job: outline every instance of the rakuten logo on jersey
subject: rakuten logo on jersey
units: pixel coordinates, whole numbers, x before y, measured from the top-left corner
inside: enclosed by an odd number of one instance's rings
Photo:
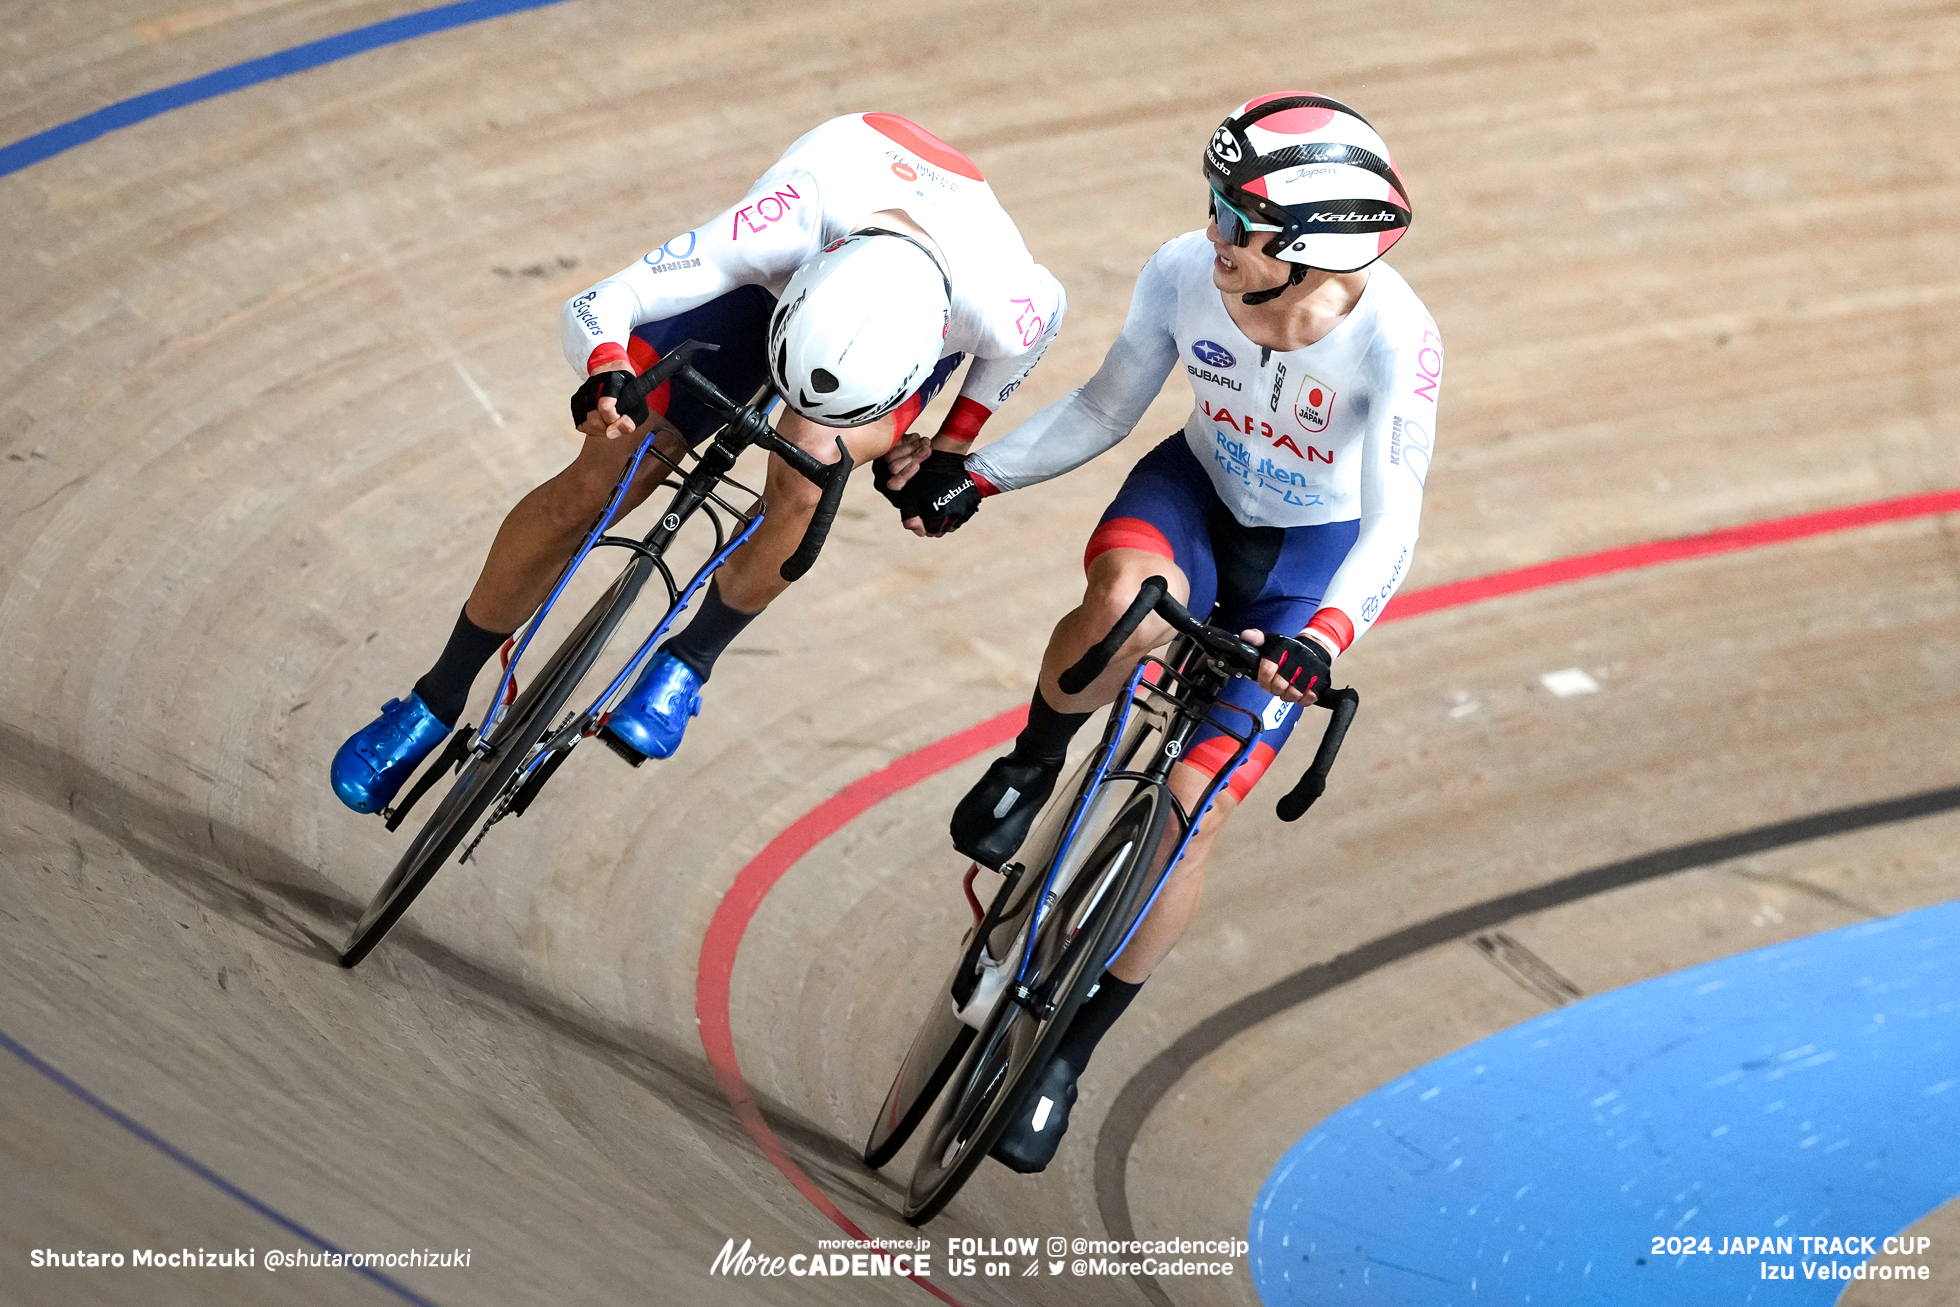
[[[1197,340],[1191,347],[1192,353],[1201,363],[1214,368],[1231,368],[1236,366],[1236,358],[1229,350],[1215,342],[1207,340]]]

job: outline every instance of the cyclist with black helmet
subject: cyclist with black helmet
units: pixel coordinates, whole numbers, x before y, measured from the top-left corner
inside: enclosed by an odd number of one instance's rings
[[[1358,114],[1328,97],[1288,92],[1248,101],[1222,123],[1203,155],[1212,219],[1207,229],[1168,241],[1141,271],[1123,330],[1093,378],[966,462],[982,495],[1017,489],[1068,471],[1123,440],[1180,363],[1195,399],[1183,428],[1139,460],[1087,542],[1085,599],[1057,625],[1046,650],[1026,729],[957,807],[950,826],[957,849],[995,869],[1015,852],[1056,782],[1070,738],[1121,687],[1138,657],[1170,638],[1170,627],[1151,616],[1087,691],[1064,695],[1055,679],[1115,625],[1146,577],[1160,573],[1189,610],[1244,630],[1245,639],[1271,654],[1256,683],[1239,679],[1222,697],[1263,718],[1262,738],[1219,795],[1150,915],[1076,1016],[1022,1116],[1010,1125],[993,1155],[1019,1171],[1041,1171],[1054,1154],[1092,1049],[1182,933],[1198,902],[1207,856],[1221,826],[1270,764],[1308,702],[1327,687],[1333,661],[1371,626],[1409,568],[1432,443],[1443,347],[1433,321],[1407,283],[1380,259],[1410,224],[1408,194],[1380,137]],[[1232,755],[1237,742],[1205,728],[1173,771],[1172,791],[1188,806]]]
[[[907,441],[908,485],[890,491],[911,523],[938,535],[972,515],[980,500],[962,459],[981,426],[1026,378],[1058,330],[1066,302],[1058,281],[1033,258],[981,173],[964,154],[903,117],[869,112],[832,119],[804,135],[730,208],[568,301],[562,317],[566,358],[585,379],[572,399],[572,421],[586,439],[569,468],[525,496],[507,515],[443,652],[411,691],[347,741],[332,761],[333,788],[356,812],[378,812],[455,725],[480,668],[532,614],[610,496],[641,435],[658,425],[660,453],[670,459],[712,434],[717,423],[697,402],[662,386],[641,412],[619,412],[622,383],[690,337],[719,345],[694,365],[738,403],[770,383],[786,402],[779,433],[823,461],[835,461],[839,430],[854,463],[888,454],[965,356],[974,360],[936,437]],[[715,575],[690,623],[663,646],[607,722],[612,741],[640,756],[667,757],[675,751],[720,653],[786,585],[778,570],[799,543],[817,502],[816,488],[771,455],[764,522]],[[621,508],[630,511],[662,481],[666,466],[649,458]]]

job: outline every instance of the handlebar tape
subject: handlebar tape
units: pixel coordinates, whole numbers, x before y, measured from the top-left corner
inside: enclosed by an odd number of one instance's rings
[[[644,373],[625,384],[616,400],[617,409],[622,412],[642,406],[652,393],[689,365],[693,356],[698,353],[718,351],[719,346],[690,339],[679,344],[658,360]]]
[[[1292,789],[1278,800],[1275,810],[1282,821],[1292,822],[1302,816],[1324,792],[1327,779],[1359,705],[1359,693],[1350,687],[1330,692],[1326,700],[1316,701],[1331,709],[1332,716],[1312,763]]]
[[[840,436],[835,442],[839,457],[829,468],[824,477],[821,497],[803,537],[796,550],[780,567],[779,574],[784,581],[793,583],[807,573],[822,549],[841,502],[846,483],[854,465],[843,440]]]
[[[1101,642],[1092,648],[1076,663],[1059,675],[1058,685],[1063,693],[1071,695],[1080,693],[1104,671],[1110,660],[1135,631],[1145,617],[1154,610],[1167,591],[1167,583],[1162,576],[1151,576],[1144,581],[1131,605]]]

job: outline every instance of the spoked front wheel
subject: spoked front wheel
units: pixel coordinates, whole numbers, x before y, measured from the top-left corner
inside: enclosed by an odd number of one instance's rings
[[[948,1091],[927,1134],[910,1183],[905,1219],[921,1226],[940,1212],[985,1158],[1020,1106],[1121,937],[1163,834],[1170,809],[1161,787],[1142,785],[1098,841],[1088,858],[1041,920],[1028,975],[1030,998],[1018,1001],[1012,990],[1004,996],[953,1074]]]
[[[551,732],[553,718],[560,712],[632,604],[652,567],[644,558],[635,558],[567,636],[490,737],[489,748],[469,752],[457,777],[364,911],[339,959],[343,967],[355,967],[380,942],[494,802],[510,788],[533,751]]]

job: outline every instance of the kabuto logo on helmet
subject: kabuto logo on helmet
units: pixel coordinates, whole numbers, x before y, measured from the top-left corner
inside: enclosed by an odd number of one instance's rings
[[[1338,212],[1314,212],[1304,220],[1310,223],[1337,224],[1387,224],[1394,227],[1401,224],[1401,215],[1392,210],[1382,210],[1376,213]]]
[[[1228,126],[1222,124],[1214,134],[1210,144],[1210,153],[1221,163],[1228,166],[1239,162],[1243,156],[1240,146],[1231,134]]]

